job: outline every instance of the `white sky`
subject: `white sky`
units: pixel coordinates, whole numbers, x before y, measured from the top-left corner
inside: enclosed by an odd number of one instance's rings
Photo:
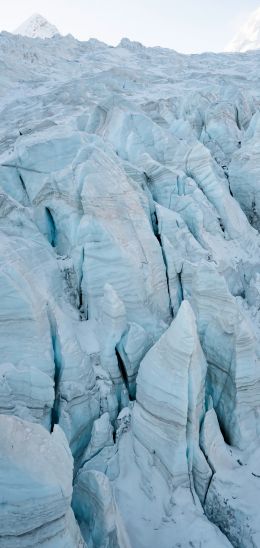
[[[175,49],[181,52],[219,51],[223,50],[250,12],[260,6],[260,0],[0,0],[0,30],[12,31],[31,15],[36,12],[41,14],[58,27],[59,31],[63,34],[71,33],[78,38],[84,40],[94,37],[113,45],[118,43],[122,37],[126,36],[131,39],[139,41],[146,45],[158,45]]]

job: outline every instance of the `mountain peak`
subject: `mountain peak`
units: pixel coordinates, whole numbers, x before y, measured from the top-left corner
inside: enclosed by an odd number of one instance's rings
[[[243,52],[260,48],[260,7],[253,11],[245,23],[237,33],[234,37],[232,41],[226,46],[226,51],[235,52]]]
[[[14,34],[18,34],[29,37],[34,38],[51,38],[55,35],[59,34],[59,30],[40,14],[36,13],[31,16],[14,31]]]

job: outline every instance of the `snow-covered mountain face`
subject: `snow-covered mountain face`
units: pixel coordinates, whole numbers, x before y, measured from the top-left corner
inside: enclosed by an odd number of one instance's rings
[[[0,233],[0,440],[0,546],[7,548],[34,546],[44,548],[105,547],[112,548],[231,547],[248,548],[260,546],[259,504],[260,496],[260,267],[259,244],[260,212],[260,95],[257,69],[260,53],[184,55],[166,49],[145,47],[125,39],[115,49],[95,40],[80,43],[71,36],[40,40],[4,33],[0,34]]]
[[[33,38],[40,38],[44,39],[47,38],[51,38],[60,32],[58,30],[54,25],[50,23],[43,17],[39,14],[34,14],[29,18],[14,31],[14,34],[17,34]]]
[[[235,52],[244,52],[250,50],[255,50],[260,48],[260,7],[253,12],[245,23],[232,40],[227,46],[226,51]]]

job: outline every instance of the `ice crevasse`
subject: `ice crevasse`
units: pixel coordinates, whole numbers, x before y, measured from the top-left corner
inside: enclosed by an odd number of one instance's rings
[[[116,48],[93,39],[82,43],[71,37],[34,38],[2,32],[0,36],[0,226],[0,547],[88,548],[213,547],[257,548],[260,544],[259,509],[260,493],[260,320],[259,189],[259,92],[254,73],[260,52],[187,56],[162,48],[148,48],[124,38]]]

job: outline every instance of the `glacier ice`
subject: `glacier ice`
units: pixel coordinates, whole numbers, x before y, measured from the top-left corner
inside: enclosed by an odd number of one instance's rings
[[[42,546],[48,548],[55,546],[59,548],[81,547],[85,546],[71,508],[73,461],[66,438],[60,427],[56,426],[52,434],[41,426],[18,418],[14,416],[7,416],[0,414],[1,447],[0,460],[1,505],[0,522],[0,546],[8,548],[16,547]]]
[[[141,363],[137,379],[137,395],[132,412],[121,412],[117,438],[119,457],[119,475],[111,481],[114,488],[117,504],[122,510],[122,517],[132,545],[143,547],[159,543],[166,548],[170,545],[172,538],[176,544],[184,547],[191,543],[195,546],[206,546],[210,543],[215,546],[231,546],[227,540],[216,527],[206,521],[197,493],[198,485],[201,481],[201,471],[207,469],[206,479],[208,484],[211,475],[204,455],[199,445],[199,427],[204,411],[204,389],[206,369],[206,361],[198,338],[195,318],[188,301],[183,301],[176,318],[168,329],[148,352]],[[135,527],[129,522],[129,514],[133,516]]]
[[[94,470],[86,471],[83,469],[76,481],[74,492],[73,507],[78,520],[81,525],[82,531],[86,531],[85,535],[88,541],[88,546],[107,546],[107,548],[130,548],[128,537],[121,522],[120,517],[113,495],[109,480],[106,475]]]
[[[225,281],[209,262],[196,268],[196,273],[187,262],[183,271],[183,285],[188,284],[184,293],[189,295],[195,311],[202,345],[208,363],[207,378],[207,391],[212,398],[223,430],[227,441],[238,447],[246,447],[248,443],[258,438],[259,434],[259,367],[257,347],[255,335],[251,328],[250,321],[239,307],[236,298],[229,294]]]
[[[187,56],[162,48],[148,48],[124,38],[116,48],[93,39],[82,43],[70,36],[62,37],[47,26],[53,37],[40,36],[35,17],[25,34],[36,32],[36,37],[0,33],[0,358],[0,547],[25,546],[111,548],[149,548],[226,547],[255,548],[260,545],[259,516],[260,363],[259,146],[259,93],[256,74],[259,52]]]
[[[193,465],[193,454],[199,451],[198,440],[199,427],[204,413],[204,390],[206,370],[206,361],[198,339],[195,321],[191,307],[187,301],[183,301],[176,318],[168,329],[159,340],[148,352],[142,361],[138,374],[136,403],[133,410],[133,434],[154,456],[165,470],[173,476],[173,482],[177,485],[190,481],[193,485],[192,475]]]
[[[259,169],[258,165],[259,151],[259,145],[260,125],[259,112],[257,111],[252,118],[245,134],[245,138],[240,149],[233,155],[229,170],[230,176],[230,185],[234,196],[237,200],[253,226],[259,231],[260,202],[259,189],[258,180],[259,182]]]
[[[241,461],[241,455],[233,449],[227,449],[220,431],[217,417],[214,408],[210,408],[205,415],[201,432],[201,446],[214,474],[208,488],[205,500],[205,511],[210,520],[217,524],[230,540],[233,546],[239,547],[242,539],[243,546],[259,546],[260,537],[257,503],[258,499],[258,489],[254,480],[258,475],[259,449],[251,447],[249,452],[244,453]]]
[[[14,415],[24,419],[43,424],[48,430],[51,428],[52,410],[54,403],[54,382],[50,377],[36,368],[32,367],[21,369],[16,368],[12,363],[2,363],[0,367],[0,396],[1,414],[6,415]]]

